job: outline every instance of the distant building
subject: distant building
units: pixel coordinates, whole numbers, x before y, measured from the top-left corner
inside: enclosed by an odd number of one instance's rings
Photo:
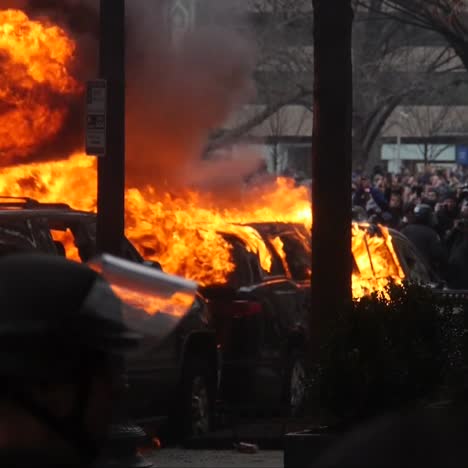
[[[289,28],[279,29],[277,33],[267,30],[272,15],[271,0],[262,0],[264,8],[259,8],[261,0],[168,0],[174,42],[189,29],[201,23],[219,24],[225,21],[230,22],[240,18],[239,24],[256,28],[271,41],[271,51],[276,46],[279,52],[277,60],[266,60],[263,56],[257,71],[258,93],[257,101],[245,107],[224,124],[223,129],[227,131],[245,122],[268,105],[275,90],[279,92],[289,83],[294,87],[299,78],[313,81],[312,64],[307,61],[295,63],[296,57],[308,57],[312,62],[312,28],[310,10],[311,0],[297,0],[297,5],[304,5],[304,15]],[[468,73],[460,67],[455,72],[460,82],[458,87],[445,88],[444,81],[451,79],[447,74],[435,73],[433,80],[440,83],[441,93],[414,95],[403,100],[390,116],[378,140],[375,164],[383,163],[393,172],[405,166],[416,167],[423,163],[453,164],[462,162],[468,146]],[[284,106],[259,125],[252,128],[245,134],[245,139],[257,145],[265,155],[270,171],[280,173],[291,171],[300,173],[305,177],[311,177],[312,111],[298,102]],[[406,43],[402,50],[402,60],[396,64],[393,73],[401,79],[418,62],[417,58],[428,51],[441,49],[446,46],[439,35],[418,30],[415,34],[405,35],[411,39],[410,51]],[[286,57],[292,57],[289,64]]]

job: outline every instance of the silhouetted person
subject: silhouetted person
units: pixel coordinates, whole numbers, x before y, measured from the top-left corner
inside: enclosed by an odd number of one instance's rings
[[[105,439],[114,409],[114,402],[125,388],[123,357],[121,353],[137,345],[137,337],[122,322],[121,303],[104,280],[94,271],[83,265],[53,256],[19,254],[0,258],[0,467],[85,467],[95,459]]]
[[[463,203],[459,219],[455,221],[455,226],[448,237],[447,242],[450,249],[450,253],[448,263],[448,272],[447,279],[449,287],[456,289],[468,289],[468,203]]]
[[[447,260],[447,252],[438,234],[434,228],[435,220],[433,210],[429,205],[419,204],[414,209],[412,218],[407,226],[404,227],[401,232],[411,241],[430,267],[437,272],[443,274],[445,271]]]

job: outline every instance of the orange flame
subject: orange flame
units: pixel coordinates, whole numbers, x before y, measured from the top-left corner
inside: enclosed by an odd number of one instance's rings
[[[51,230],[51,234],[53,239],[56,243],[60,243],[63,247],[65,251],[64,253],[68,259],[80,262],[80,257],[78,248],[75,244],[74,237],[71,231],[68,229],[65,231]],[[64,252],[58,252],[60,254]]]
[[[393,246],[389,232],[386,227],[379,226],[380,235],[371,235],[368,231],[369,226],[353,224],[352,231],[352,251],[358,271],[353,274],[352,281],[353,296],[356,298],[362,297],[374,291],[384,291],[390,278],[397,284],[401,284],[404,274]]]
[[[126,234],[146,259],[158,260],[166,271],[192,279],[204,285],[224,283],[234,268],[231,256],[231,247],[221,234],[231,234],[242,240],[250,251],[258,255],[265,271],[269,271],[272,263],[270,251],[257,231],[251,227],[240,225],[256,222],[281,222],[302,223],[309,231],[312,224],[311,206],[307,190],[302,187],[294,187],[293,181],[280,178],[275,183],[246,194],[241,208],[219,207],[210,195],[189,191],[182,197],[176,197],[166,193],[160,194],[152,187],[126,189]],[[75,208],[94,211],[96,207],[96,165],[94,159],[78,153],[64,161],[22,165],[0,169],[0,194],[12,196],[29,196],[45,202],[66,202]],[[376,290],[382,291],[390,278],[399,283],[404,276],[387,230],[380,226],[381,236],[371,236],[363,226],[353,225],[352,249],[358,271],[353,276],[353,295],[357,298]],[[69,231],[65,233],[53,231],[54,240],[62,242],[70,259],[79,259]],[[272,244],[287,270],[286,255],[280,238],[273,238]],[[305,251],[310,251],[309,240],[303,238]]]
[[[286,254],[284,250],[284,244],[280,237],[276,237],[271,239],[271,244],[272,242],[273,247],[279,256],[281,260],[283,267],[286,272],[288,276],[291,276]],[[307,252],[307,248],[305,251]]]
[[[81,85],[73,79],[68,70],[75,52],[75,44],[60,27],[37,21],[31,21],[23,11],[8,9],[0,12],[0,63],[1,67],[0,94],[2,105],[0,112],[0,151],[2,155],[2,164],[12,163],[16,158],[25,156],[53,138],[61,128],[67,114],[67,107],[63,103],[63,97],[81,92]],[[50,96],[61,96],[62,104],[56,99]]]
[[[174,194],[160,192],[151,186],[128,188],[126,192],[126,234],[146,259],[159,261],[166,271],[193,279],[203,285],[224,283],[234,268],[231,248],[224,236],[234,235],[245,243],[248,250],[258,255],[263,269],[268,272],[272,265],[272,253],[258,232],[245,224],[264,222],[282,222],[303,224],[309,233],[312,223],[311,205],[307,188],[295,186],[294,181],[286,178],[279,178],[272,183],[245,191],[237,204],[223,204],[212,195],[188,190],[184,193]],[[62,126],[67,113],[66,98],[81,92],[82,87],[71,75],[70,68],[75,52],[75,44],[61,28],[42,21],[32,21],[23,12],[16,10],[0,11],[0,47],[2,79],[0,83],[0,96],[6,107],[0,114],[0,151],[3,157],[3,166],[28,155],[55,136]],[[76,209],[96,211],[96,160],[79,152],[65,160],[6,167],[0,170],[0,194],[7,196],[28,196],[44,202],[66,202]],[[403,276],[387,232],[383,237],[372,236],[355,226],[353,230],[353,251],[359,272],[353,276],[353,293],[357,297],[375,289],[381,290],[389,277],[398,280]],[[69,258],[78,260],[79,256],[71,231],[52,231],[54,240],[63,244]],[[271,243],[288,271],[284,246],[280,238],[274,238]],[[139,304],[151,313],[159,309],[160,304]],[[310,239],[303,238],[305,252],[310,252]],[[129,300],[136,301],[128,292],[120,291]],[[62,99],[50,100],[52,94]]]

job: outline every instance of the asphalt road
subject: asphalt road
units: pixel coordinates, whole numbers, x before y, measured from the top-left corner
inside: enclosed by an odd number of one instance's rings
[[[283,451],[260,451],[254,454],[246,454],[233,450],[190,450],[178,448],[169,448],[156,451],[145,457],[155,465],[155,468],[181,468],[185,467],[216,468],[283,468]]]

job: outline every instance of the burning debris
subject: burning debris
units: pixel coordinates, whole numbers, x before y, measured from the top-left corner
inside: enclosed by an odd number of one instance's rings
[[[272,263],[271,253],[257,230],[244,224],[267,222],[297,223],[305,226],[309,233],[312,225],[311,205],[307,188],[295,186],[294,181],[282,178],[256,186],[245,184],[246,177],[258,168],[255,156],[234,161],[218,160],[200,163],[203,146],[211,130],[250,93],[251,61],[244,58],[245,44],[232,38],[217,41],[221,48],[232,51],[231,61],[220,49],[200,61],[205,47],[215,37],[206,31],[201,35],[191,35],[175,55],[170,57],[158,43],[159,59],[166,66],[167,74],[158,73],[153,98],[168,112],[155,113],[149,109],[147,122],[152,124],[142,134],[133,130],[130,105],[129,133],[132,144],[129,153],[130,178],[126,194],[126,234],[146,259],[159,261],[166,271],[192,279],[203,285],[224,283],[234,268],[230,247],[223,234],[235,235],[243,241],[249,250],[258,255],[265,271],[270,271]],[[96,211],[96,161],[81,152],[72,153],[65,159],[37,162],[38,156],[60,139],[68,124],[73,102],[82,98],[83,85],[72,73],[77,44],[66,31],[44,19],[32,20],[21,10],[0,10],[0,69],[2,74],[0,120],[0,150],[2,157],[0,175],[0,194],[11,196],[29,196],[45,202],[65,202],[77,209]],[[355,228],[353,239],[353,250],[359,272],[353,278],[353,290],[356,297],[385,286],[388,276],[399,282],[402,273],[387,233],[372,237],[364,230]],[[71,233],[56,231],[52,236],[64,245],[70,258],[79,259]],[[273,246],[284,263],[286,258],[281,238],[273,239]],[[142,102],[142,95],[131,87],[129,97],[134,106]],[[230,175],[216,185],[212,182],[220,177],[220,172]],[[304,239],[306,251],[310,251],[310,239]],[[230,193],[220,196],[219,186]],[[229,76],[229,90],[223,85]],[[55,152],[47,155],[53,160]],[[36,162],[29,162],[34,155]]]

